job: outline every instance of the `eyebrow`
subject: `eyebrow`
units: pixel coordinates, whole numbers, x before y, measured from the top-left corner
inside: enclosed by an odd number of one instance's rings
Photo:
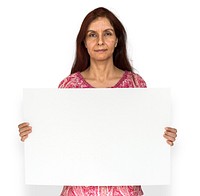
[[[104,32],[107,31],[113,31],[114,33],[114,29],[110,28],[106,29],[105,28]],[[88,30],[87,33],[92,32],[97,32],[94,30]]]

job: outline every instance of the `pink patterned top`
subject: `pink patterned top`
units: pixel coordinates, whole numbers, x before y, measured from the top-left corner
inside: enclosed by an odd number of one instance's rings
[[[122,77],[112,88],[146,88],[146,84],[142,77],[139,75],[135,73],[127,71],[125,71]],[[70,75],[61,81],[60,85],[59,83],[59,88],[93,88],[83,77],[80,72],[76,72],[76,73]]]
[[[143,192],[141,186],[64,186],[62,191],[61,196],[139,196],[143,195]],[[122,77],[112,88],[145,88],[146,84],[144,80],[143,80],[141,76],[135,73],[127,71],[125,71]],[[83,77],[80,72],[76,72],[76,73],[70,75],[60,82],[62,83],[59,84],[59,88],[93,88]]]

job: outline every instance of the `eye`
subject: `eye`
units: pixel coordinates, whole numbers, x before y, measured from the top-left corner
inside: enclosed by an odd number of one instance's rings
[[[112,32],[111,32],[108,31],[103,34],[106,36],[112,36]]]
[[[92,38],[96,38],[97,37],[96,33],[90,33],[89,32],[88,37]]]

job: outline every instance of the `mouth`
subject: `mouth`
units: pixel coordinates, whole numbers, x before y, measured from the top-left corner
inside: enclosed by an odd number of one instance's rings
[[[101,52],[99,53],[107,51],[107,49],[100,49],[96,50],[93,51],[97,52]]]

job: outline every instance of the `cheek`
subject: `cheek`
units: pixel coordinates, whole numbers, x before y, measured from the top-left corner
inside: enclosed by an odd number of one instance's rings
[[[116,42],[114,41],[112,41],[106,44],[110,47],[108,48],[113,51],[115,48]]]
[[[93,47],[91,43],[85,43],[85,46],[89,55],[91,55],[93,50]]]
[[[85,43],[85,47],[89,50],[95,46],[95,42],[93,41],[86,41]]]
[[[111,47],[115,47],[116,41],[114,40],[108,40],[106,41],[107,45],[109,45]]]

